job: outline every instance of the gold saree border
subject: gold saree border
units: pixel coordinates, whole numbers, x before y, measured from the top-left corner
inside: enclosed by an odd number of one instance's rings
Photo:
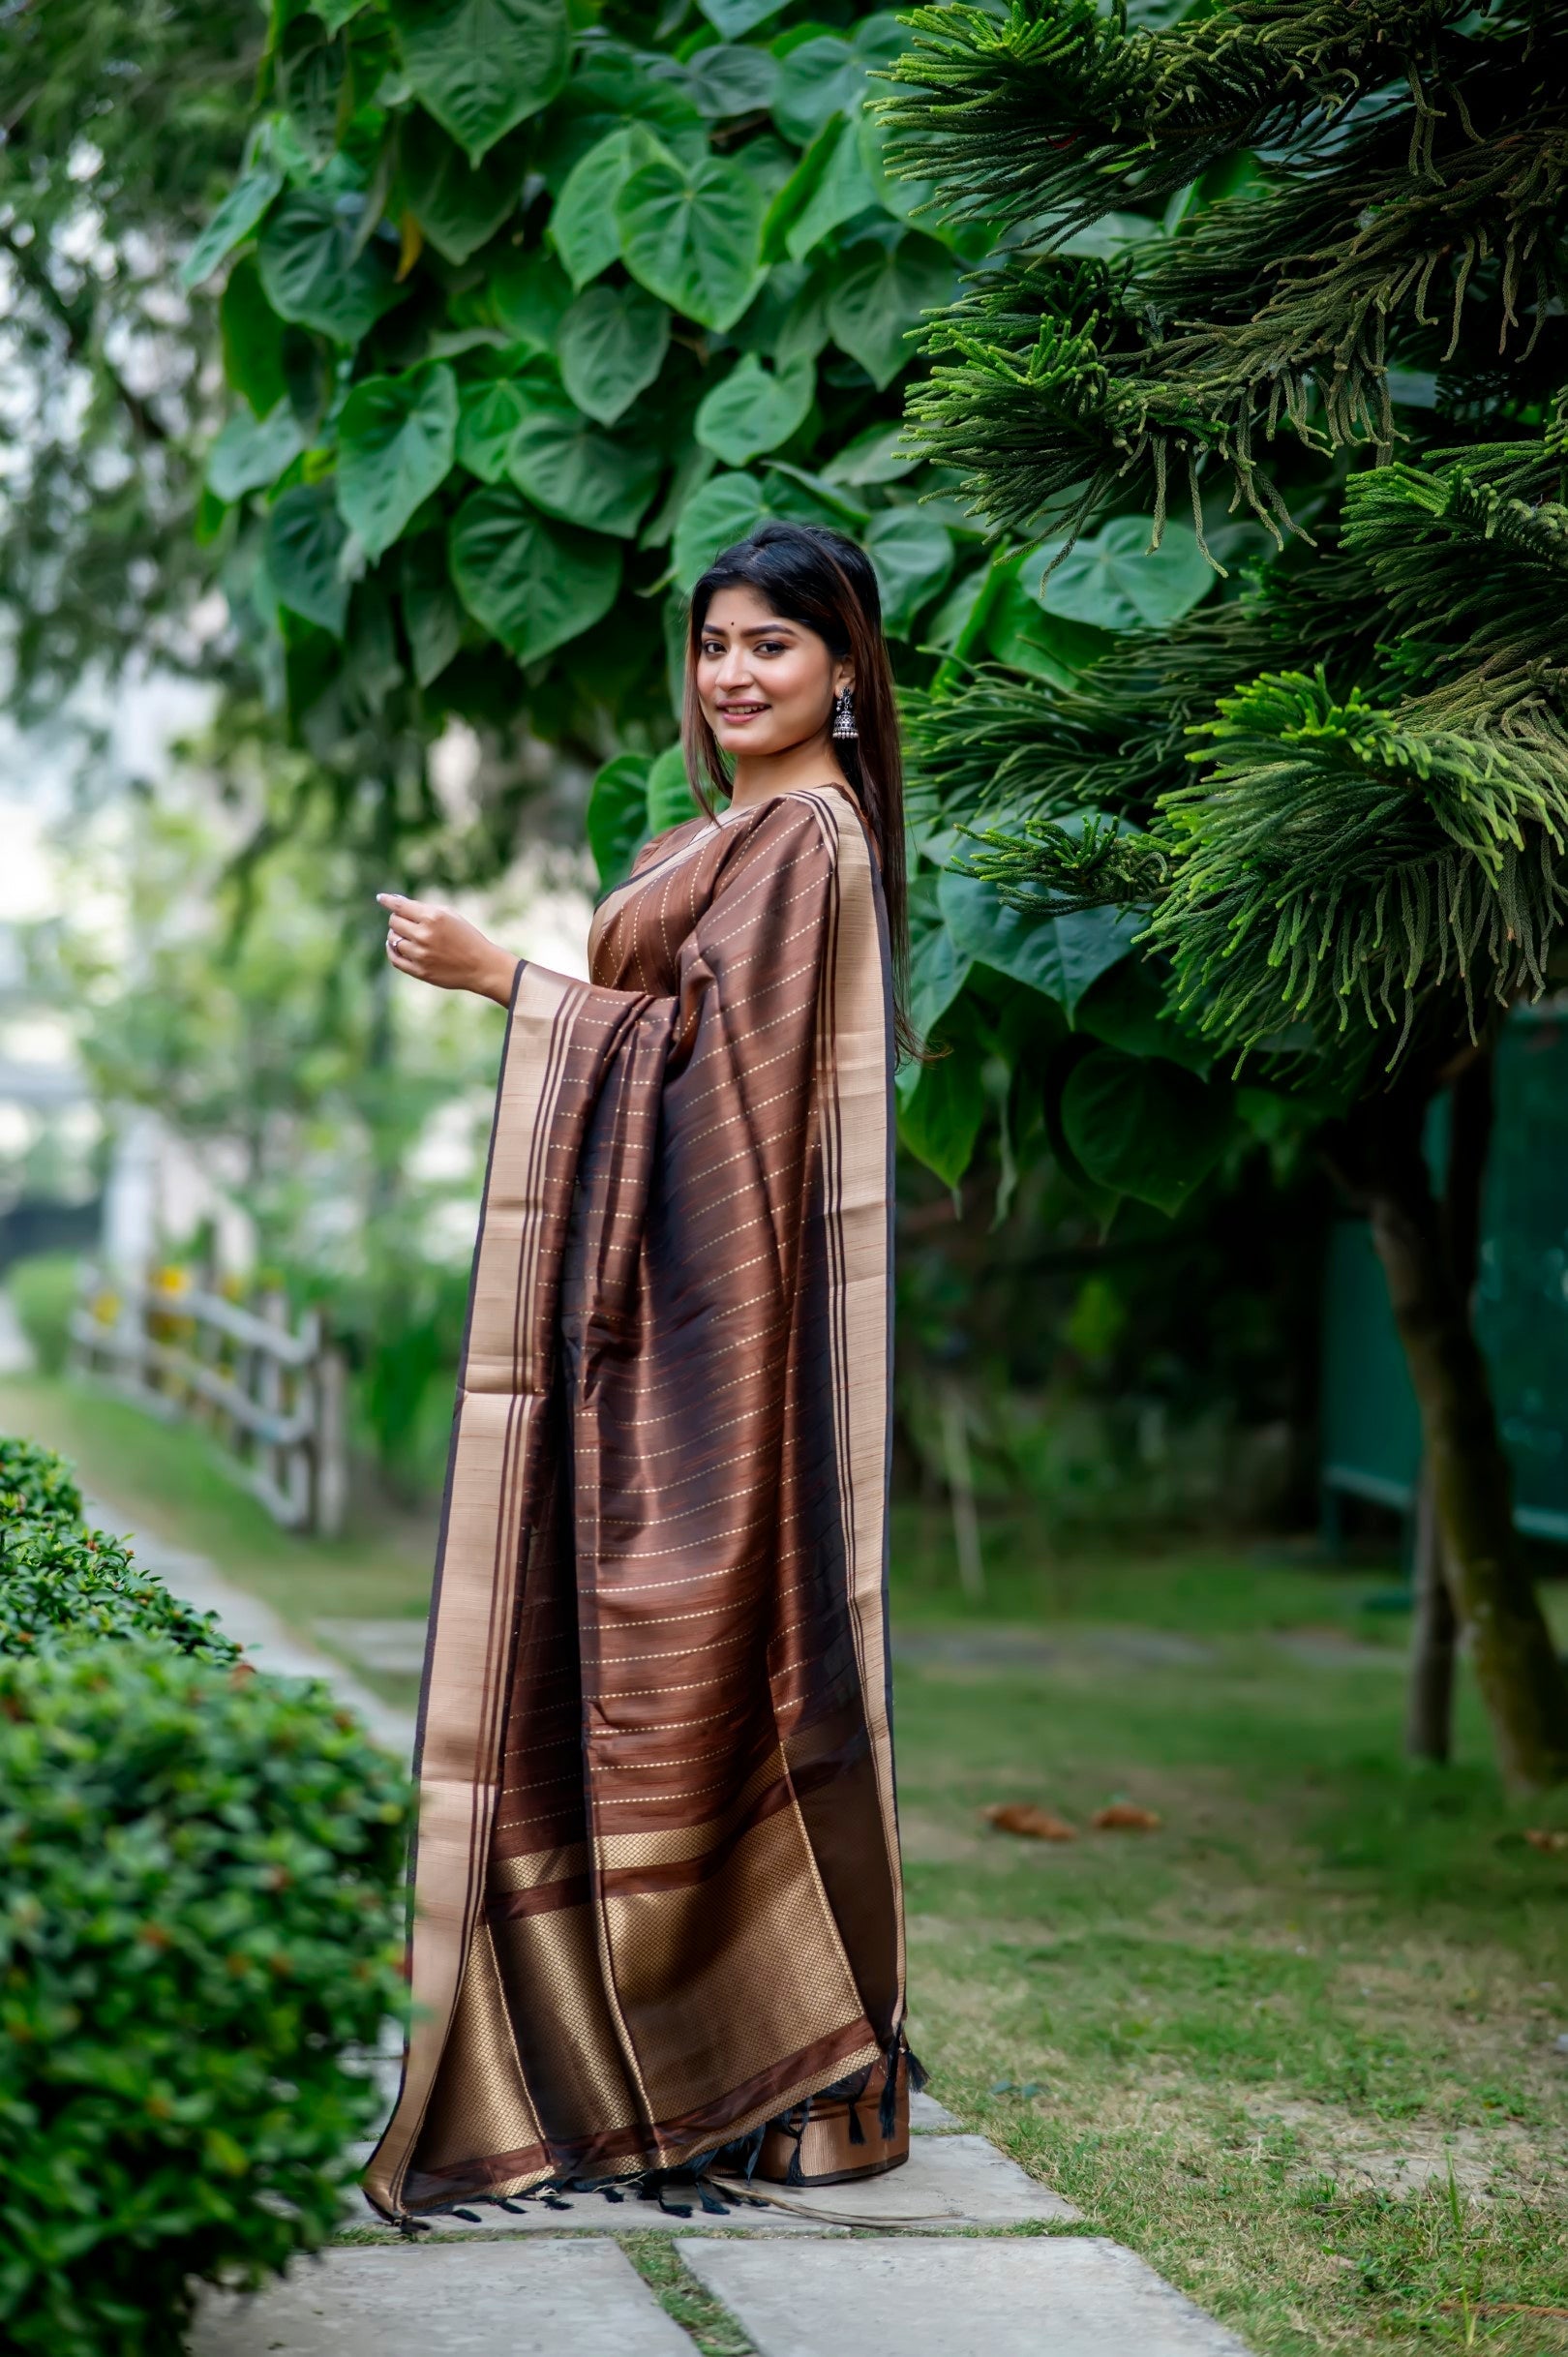
[[[890,1707],[890,1658],[887,1602],[892,1382],[893,1060],[891,954],[885,909],[863,826],[835,793],[808,795],[834,845],[833,934],[819,1010],[818,1068],[830,1292],[829,1347],[833,1380],[834,1423],[858,1668],[895,1900],[897,2015],[893,2029],[902,2029],[907,1967]]]

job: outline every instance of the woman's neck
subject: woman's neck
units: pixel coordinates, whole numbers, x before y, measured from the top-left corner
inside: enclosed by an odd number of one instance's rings
[[[781,793],[832,781],[849,793],[851,789],[826,729],[812,737],[774,754],[738,756],[731,792],[731,807],[743,806]]]

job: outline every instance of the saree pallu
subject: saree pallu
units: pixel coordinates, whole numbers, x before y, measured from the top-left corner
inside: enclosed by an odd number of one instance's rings
[[[890,1719],[885,1582],[890,1397],[890,979],[881,886],[854,802],[826,788],[778,796],[660,836],[594,917],[588,984],[522,965],[509,1016],[462,1365],[420,1719],[420,1807],[410,1959],[414,2014],[399,2100],[365,2182],[386,2216],[681,2165],[901,2049],[905,1961]]]

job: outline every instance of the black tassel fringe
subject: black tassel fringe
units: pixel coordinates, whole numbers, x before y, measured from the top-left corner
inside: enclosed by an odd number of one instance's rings
[[[760,2207],[754,2197],[726,2191],[723,2199],[706,2175],[713,2161],[722,2161],[726,2173],[752,2182],[769,2130],[777,2129],[793,2140],[794,2148],[784,2181],[790,2187],[803,2187],[802,2146],[815,2100],[844,2100],[849,2110],[848,2141],[861,2147],[867,2140],[859,2106],[868,2092],[874,2064],[836,2082],[738,2138],[698,2155],[681,2168],[648,2170],[638,2176],[618,2179],[563,2178],[520,2196],[470,2194],[467,2200],[493,2206],[511,2216],[524,2216],[534,2203],[558,2212],[573,2207],[566,2193],[602,2193],[608,2202],[622,2204],[630,2197],[657,2202],[664,2214],[686,2220],[697,2206],[703,2215],[724,2216],[739,2202]],[[898,2066],[902,2058],[912,2094],[922,2091],[929,2075],[899,2030],[883,2051],[884,2077],[877,2113],[880,2135],[890,2140],[897,2128]],[[392,2221],[407,2240],[432,2231],[427,2215],[401,2214]],[[485,2222],[473,2208],[449,2205],[435,2213],[478,2225]]]

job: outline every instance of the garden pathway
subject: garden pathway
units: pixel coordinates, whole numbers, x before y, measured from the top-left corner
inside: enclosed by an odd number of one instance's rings
[[[256,2296],[206,2296],[190,2341],[190,2357],[696,2357],[698,2343],[660,2302],[617,2237],[652,2228],[670,2238],[689,2299],[707,2297],[706,2339],[729,2357],[1247,2357],[1245,2346],[1124,2248],[1073,2230],[1079,2214],[928,2098],[920,2098],[910,2163],[882,2181],[777,2197],[782,2205],[682,2219],[647,2203],[575,2195],[568,2209],[481,2213],[479,2225],[447,2217],[410,2243],[362,2214],[345,2221],[350,2237]],[[339,1660],[295,1636],[261,1601],[233,1586],[207,1560],[133,1531],[137,1556],[188,1601],[213,1612],[268,1671],[326,1677],[379,1739],[407,1757],[411,1721],[377,1698]],[[377,1669],[374,1638],[353,1648],[345,1624],[323,1632]],[[108,1528],[125,1526],[111,1506],[94,1498],[89,1511]]]

